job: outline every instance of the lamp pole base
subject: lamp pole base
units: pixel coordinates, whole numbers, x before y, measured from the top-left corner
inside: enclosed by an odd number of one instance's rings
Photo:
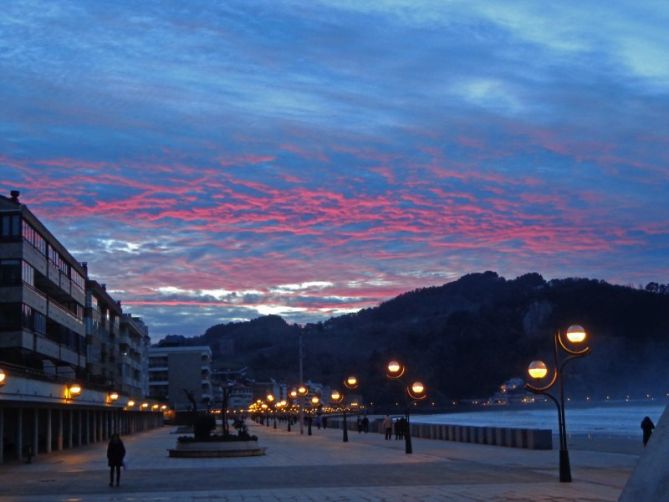
[[[572,480],[571,474],[569,457],[568,450],[561,448],[559,458],[560,461],[559,466],[559,472],[560,482],[571,482]]]

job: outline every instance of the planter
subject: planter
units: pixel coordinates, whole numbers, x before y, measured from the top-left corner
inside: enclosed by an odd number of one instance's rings
[[[264,455],[266,449],[259,447],[257,441],[219,441],[197,442],[178,442],[175,449],[169,449],[169,456],[177,458],[204,458],[227,457],[235,457],[258,456]]]

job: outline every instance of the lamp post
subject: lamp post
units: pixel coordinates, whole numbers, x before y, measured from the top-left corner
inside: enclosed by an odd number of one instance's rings
[[[269,406],[265,403],[263,402],[260,406],[261,409],[263,414],[263,417],[266,427],[269,427]]]
[[[309,411],[308,426],[308,435],[311,436],[312,434],[312,429],[313,415],[314,411],[319,404],[320,404],[320,400],[319,396],[315,395],[311,397],[310,401],[311,403],[311,407]]]
[[[561,482],[572,482],[567,442],[565,415],[564,382],[564,369],[567,363],[574,359],[588,355],[592,351],[588,345],[580,349],[574,349],[586,340],[587,335],[584,329],[578,325],[572,325],[566,330],[566,342],[560,330],[554,334],[553,345],[553,370],[549,382],[541,386],[536,386],[529,383],[525,383],[525,388],[534,393],[544,395],[553,401],[557,408],[558,418],[560,451],[559,456],[559,477]],[[528,368],[528,375],[536,381],[540,381],[548,376],[550,368],[542,361],[538,360],[531,362]],[[559,386],[559,394],[558,399],[548,392],[557,382]],[[561,349],[567,356],[560,360],[559,354]]]
[[[293,389],[289,394],[288,418],[287,432],[291,432],[292,412],[292,408],[294,405],[294,403],[297,398],[297,390]]]
[[[298,402],[298,410],[299,420],[300,434],[304,434],[304,399],[308,394],[308,389],[305,385],[301,384],[297,389],[297,395],[299,399]]]
[[[343,426],[343,442],[348,442],[348,438],[346,412],[345,402],[342,408]],[[333,390],[331,393],[330,399],[332,403],[337,404],[343,403],[344,397],[342,393],[337,390]]]
[[[270,393],[268,393],[266,397],[267,402],[271,410],[273,418],[273,428],[276,429],[277,427],[276,405],[274,395]],[[268,425],[269,427],[269,422]]]
[[[400,381],[405,388],[406,394],[412,401],[424,400],[427,396],[426,389],[423,383],[419,381],[415,381],[408,386],[402,378],[406,371],[406,367],[402,364],[395,360],[391,360],[386,367],[386,375],[389,379]],[[404,433],[405,441],[405,454],[412,454],[412,448],[410,422],[410,407],[408,399],[406,402],[405,421],[406,421]]]
[[[342,403],[343,435],[342,442],[348,442],[348,430],[346,412],[346,405],[344,402],[344,395],[340,392],[334,389],[331,394],[330,398],[333,403],[338,404]],[[356,376],[350,375],[345,379],[343,383],[346,388],[350,390],[354,390],[358,388],[359,382]]]
[[[1,368],[0,369],[0,387],[4,386],[6,382],[7,376],[6,372]]]

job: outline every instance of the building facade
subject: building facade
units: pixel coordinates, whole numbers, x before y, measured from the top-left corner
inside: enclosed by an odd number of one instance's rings
[[[107,293],[105,285],[92,280],[86,280],[86,303],[85,318],[88,354],[88,370],[90,379],[100,384],[115,388],[120,388],[120,363],[121,359],[120,342],[120,322],[122,311],[120,304]]]
[[[154,399],[166,401],[172,409],[178,412],[192,410],[192,403],[189,396],[195,400],[197,409],[206,409],[212,406],[214,398],[211,381],[211,370],[212,352],[209,346],[179,346],[175,347],[150,347],[149,352],[149,395]]]
[[[148,378],[148,367],[150,340],[148,328],[140,318],[124,313],[121,317],[120,342],[120,357],[119,370],[120,392],[124,394],[132,396],[145,397],[149,395]]]
[[[27,208],[18,202],[18,193],[14,191],[11,198],[0,196],[0,360],[41,371],[47,374],[60,375],[71,378],[84,377],[87,364],[87,349],[85,335],[84,314],[86,278],[86,270]]]
[[[127,434],[161,426],[163,417],[162,402],[147,400],[148,331],[139,318],[123,315],[120,304],[110,297],[104,286],[89,280],[86,266],[78,262],[25,205],[19,203],[19,192],[12,192],[11,197],[0,196],[0,461],[28,459],[36,455],[106,440],[115,432]]]

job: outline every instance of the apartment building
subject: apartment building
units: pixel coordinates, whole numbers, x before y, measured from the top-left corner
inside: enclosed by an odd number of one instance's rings
[[[149,352],[149,394],[152,398],[168,402],[169,406],[176,411],[186,411],[191,409],[191,402],[188,396],[192,396],[196,403],[198,409],[206,409],[214,404],[211,380],[211,368],[212,352],[209,346],[178,346],[176,347],[150,347]]]
[[[141,398],[147,395],[148,331],[138,318],[123,314],[120,304],[109,295],[104,286],[88,279],[86,266],[78,262],[56,238],[19,199],[19,192],[13,191],[10,197],[0,196],[0,375],[0,465],[6,460],[20,460],[51,452],[107,440],[113,432],[128,434],[160,426],[163,418],[162,403]]]
[[[86,285],[86,305],[85,316],[88,351],[88,364],[87,368],[91,379],[101,384],[120,390],[120,322],[122,311],[120,304],[107,293],[105,284],[100,284],[93,280],[87,280]]]
[[[119,365],[120,392],[126,395],[144,397],[149,395],[148,380],[148,368],[150,340],[147,327],[141,318],[124,313],[121,317],[119,348],[120,348]]]
[[[11,199],[0,195],[0,333],[0,360],[10,363],[40,370],[45,373],[70,377],[82,376],[86,369],[87,359],[84,318],[86,270],[33,214],[27,207],[19,202],[18,192],[12,192]]]

